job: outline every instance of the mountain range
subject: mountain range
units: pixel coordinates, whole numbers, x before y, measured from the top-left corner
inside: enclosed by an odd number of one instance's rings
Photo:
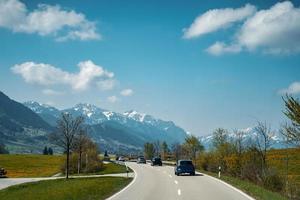
[[[257,139],[260,138],[256,131],[255,127],[247,127],[249,128],[239,130],[239,131],[243,131],[243,138],[242,140],[245,145],[249,145],[257,142]],[[271,148],[281,149],[279,148],[285,148],[288,146],[287,145],[284,141],[285,141],[283,136],[278,132],[280,131],[274,131],[273,130],[272,135],[270,140]],[[213,146],[213,134],[209,135],[199,137],[200,142],[204,145],[205,149],[211,149]],[[227,138],[229,141],[233,141],[235,140],[237,136],[233,133],[227,133]],[[292,145],[288,145],[289,147],[292,147]]]
[[[29,101],[22,104],[11,99],[0,91],[0,135],[1,136],[0,142],[6,144],[11,152],[19,153],[40,151],[46,145],[51,145],[47,140],[47,134],[54,130],[57,122],[63,112],[67,112],[75,116],[83,116],[85,119],[85,125],[91,138],[98,144],[102,150],[108,150],[113,152],[132,151],[141,151],[145,142],[152,142],[158,140],[165,141],[169,144],[183,141],[187,133],[181,128],[170,121],[159,120],[149,115],[140,113],[133,110],[122,113],[119,113],[103,109],[91,104],[80,103],[71,108],[60,110],[52,106],[47,105],[32,101]]]
[[[102,150],[108,150],[112,152],[132,152],[141,151],[145,142],[161,141],[165,141],[170,145],[174,143],[182,143],[188,133],[171,121],[166,121],[154,118],[153,116],[145,114],[132,110],[122,113],[115,112],[103,109],[91,104],[80,103],[71,108],[60,110],[52,106],[47,105],[32,101],[29,101],[22,104],[11,99],[0,91],[0,143],[4,143],[12,153],[34,153],[41,152],[44,146],[50,145],[47,135],[55,130],[56,123],[60,117],[62,112],[66,112],[70,113],[74,116],[85,116],[85,125],[91,138],[98,144]],[[272,137],[272,148],[282,148],[286,147],[283,137],[276,131]],[[244,141],[255,141],[257,134],[254,127],[241,130],[244,131]],[[213,135],[199,136],[200,142],[208,149],[212,147]],[[229,133],[228,140],[234,140],[236,135]]]

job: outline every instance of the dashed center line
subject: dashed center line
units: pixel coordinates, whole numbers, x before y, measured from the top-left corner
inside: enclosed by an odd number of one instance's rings
[[[178,184],[178,181],[176,180],[173,182],[176,184]]]
[[[179,188],[178,191],[177,190],[179,197],[181,194],[181,190]]]

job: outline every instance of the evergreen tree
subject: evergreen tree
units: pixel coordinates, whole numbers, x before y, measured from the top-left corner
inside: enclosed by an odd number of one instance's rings
[[[104,157],[108,157],[108,153],[107,150],[105,150]]]
[[[53,150],[50,146],[48,149],[48,153],[49,155],[53,155]]]
[[[285,109],[284,114],[290,119],[291,123],[286,125],[284,128],[286,130],[282,133],[286,136],[287,136],[288,140],[294,143],[299,145],[300,143],[300,104],[299,100],[287,95],[286,98],[283,98],[285,105]]]
[[[9,154],[9,151],[7,150],[5,145],[1,143],[0,144],[0,154]]]
[[[48,155],[48,149],[46,145],[43,151],[43,155]]]

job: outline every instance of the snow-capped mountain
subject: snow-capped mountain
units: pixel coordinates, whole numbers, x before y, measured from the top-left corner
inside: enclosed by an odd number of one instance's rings
[[[61,111],[57,109],[56,108],[45,104],[41,104],[37,102],[31,101],[29,101],[22,104],[29,108],[52,126],[56,125],[57,119],[60,117]]]
[[[61,111],[63,112],[67,112],[73,115],[73,116],[77,116],[81,115],[85,117],[85,120],[87,124],[97,124],[107,120],[107,118],[105,114],[103,114],[104,110],[97,107],[91,104],[86,104],[80,103],[71,108],[67,109]]]
[[[84,116],[86,125],[90,127],[92,132],[91,135],[95,141],[107,146],[130,147],[134,146],[139,149],[141,149],[144,143],[148,141],[154,141],[156,140],[165,141],[170,144],[177,142],[182,142],[186,136],[187,133],[181,128],[172,123],[174,122],[157,119],[149,115],[140,113],[133,110],[122,113],[119,113],[103,109],[91,104],[82,103],[78,104],[71,108],[60,110],[47,105],[36,103],[38,102],[27,102],[23,104],[42,117],[45,121],[54,126],[59,118],[61,112],[66,112],[70,113],[74,116]]]
[[[53,107],[46,104],[41,104],[37,102],[31,101],[26,102],[22,103],[27,107],[29,108],[36,113],[47,113],[58,116],[60,113],[61,112],[57,109]]]
[[[258,138],[259,138],[257,133],[255,129],[255,127],[249,127],[247,128],[239,130],[244,132],[243,139],[244,144],[248,145],[246,144],[256,143]],[[286,145],[282,136],[278,131],[274,131],[274,132],[271,137],[272,148],[286,148]],[[199,138],[201,143],[205,146],[206,149],[208,149],[212,148],[213,140],[213,135],[211,134],[212,135],[202,136]],[[227,137],[229,141],[233,141],[236,139],[236,135],[232,132],[228,132]]]

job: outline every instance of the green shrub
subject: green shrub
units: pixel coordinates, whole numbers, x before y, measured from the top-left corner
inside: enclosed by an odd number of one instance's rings
[[[284,186],[283,178],[279,176],[279,175],[276,170],[272,169],[268,169],[270,170],[267,170],[266,174],[263,180],[263,183],[264,187],[272,191],[279,192],[281,192],[283,190]]]

